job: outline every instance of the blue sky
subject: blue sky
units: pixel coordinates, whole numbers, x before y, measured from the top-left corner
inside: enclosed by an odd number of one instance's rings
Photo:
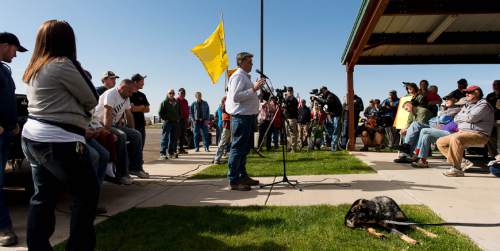
[[[2,0],[2,20],[0,30],[15,33],[25,47],[32,51],[37,30],[43,21],[50,19],[65,19],[71,24],[76,33],[78,57],[84,67],[92,73],[95,85],[99,87],[101,73],[110,69],[123,78],[139,73],[148,75],[144,91],[152,105],[152,113],[156,114],[159,105],[170,88],[186,87],[189,101],[194,100],[194,91],[201,91],[213,110],[223,95],[223,77],[216,86],[210,85],[210,80],[197,58],[189,50],[208,37],[215,28],[223,11],[228,52],[231,67],[235,66],[235,55],[242,50],[255,53],[254,69],[259,68],[259,0],[167,0],[163,1],[101,0],[72,1],[62,0]],[[275,88],[290,84],[304,98],[311,89],[326,85],[340,97],[344,97],[346,90],[346,79],[345,68],[339,61],[362,0],[265,0],[265,73],[272,78]],[[403,93],[402,81],[417,82],[421,79],[428,79],[430,83],[438,85],[442,96],[456,88],[456,80],[464,78],[490,92],[492,79],[499,78],[500,65],[428,65],[424,66],[357,66],[355,73],[355,91],[366,102],[371,98],[385,98],[389,89],[396,89],[399,94]],[[26,92],[20,78],[32,53],[18,53],[11,65],[19,94]]]

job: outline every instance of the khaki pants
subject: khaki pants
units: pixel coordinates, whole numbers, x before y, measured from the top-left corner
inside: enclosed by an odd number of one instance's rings
[[[294,151],[295,151],[299,148],[297,148],[298,128],[297,119],[287,119],[288,123],[287,130],[288,148],[290,148]]]
[[[302,146],[308,142],[307,136],[309,128],[309,124],[300,124],[299,122],[298,129],[298,135],[300,142],[301,146]]]
[[[487,143],[489,139],[489,136],[476,132],[465,131],[461,131],[442,137],[437,140],[436,144],[441,153],[447,158],[448,163],[453,164],[453,167],[461,171],[461,164],[463,156],[464,148],[470,146],[479,145],[483,145]]]

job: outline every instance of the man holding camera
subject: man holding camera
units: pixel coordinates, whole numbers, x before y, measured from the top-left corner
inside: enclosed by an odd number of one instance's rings
[[[253,135],[256,117],[259,111],[259,100],[257,92],[266,81],[262,78],[252,84],[250,73],[253,65],[253,55],[246,52],[242,52],[237,54],[237,62],[238,68],[229,80],[226,104],[226,110],[232,116],[231,121],[231,137],[232,139],[231,152],[228,162],[229,171],[228,176],[231,190],[246,191],[251,190],[251,186],[259,185],[259,181],[250,178],[246,171],[246,159],[251,147],[251,139]]]
[[[289,151],[293,152],[297,151],[298,126],[297,122],[298,116],[298,101],[296,97],[295,99],[293,87],[289,86],[287,89],[287,95],[285,99],[285,103],[284,107],[285,111],[285,117],[287,121],[287,139],[289,147]]]
[[[324,85],[320,90],[320,96],[316,97],[313,96],[312,99],[318,101],[325,109],[327,116],[326,120],[324,125],[327,132],[328,136],[331,140],[331,151],[337,151],[339,138],[339,133],[341,129],[340,121],[340,117],[342,112],[342,105],[338,97],[327,89]]]

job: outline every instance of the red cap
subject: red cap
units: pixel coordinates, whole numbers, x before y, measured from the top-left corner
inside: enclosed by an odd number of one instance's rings
[[[472,85],[465,89],[465,92],[470,92],[480,89],[480,87],[476,85]]]

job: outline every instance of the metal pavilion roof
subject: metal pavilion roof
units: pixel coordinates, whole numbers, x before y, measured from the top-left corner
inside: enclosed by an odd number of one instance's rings
[[[495,0],[364,0],[342,58],[342,63],[351,66],[376,64],[380,65],[389,64],[477,64],[500,63],[500,1]]]

